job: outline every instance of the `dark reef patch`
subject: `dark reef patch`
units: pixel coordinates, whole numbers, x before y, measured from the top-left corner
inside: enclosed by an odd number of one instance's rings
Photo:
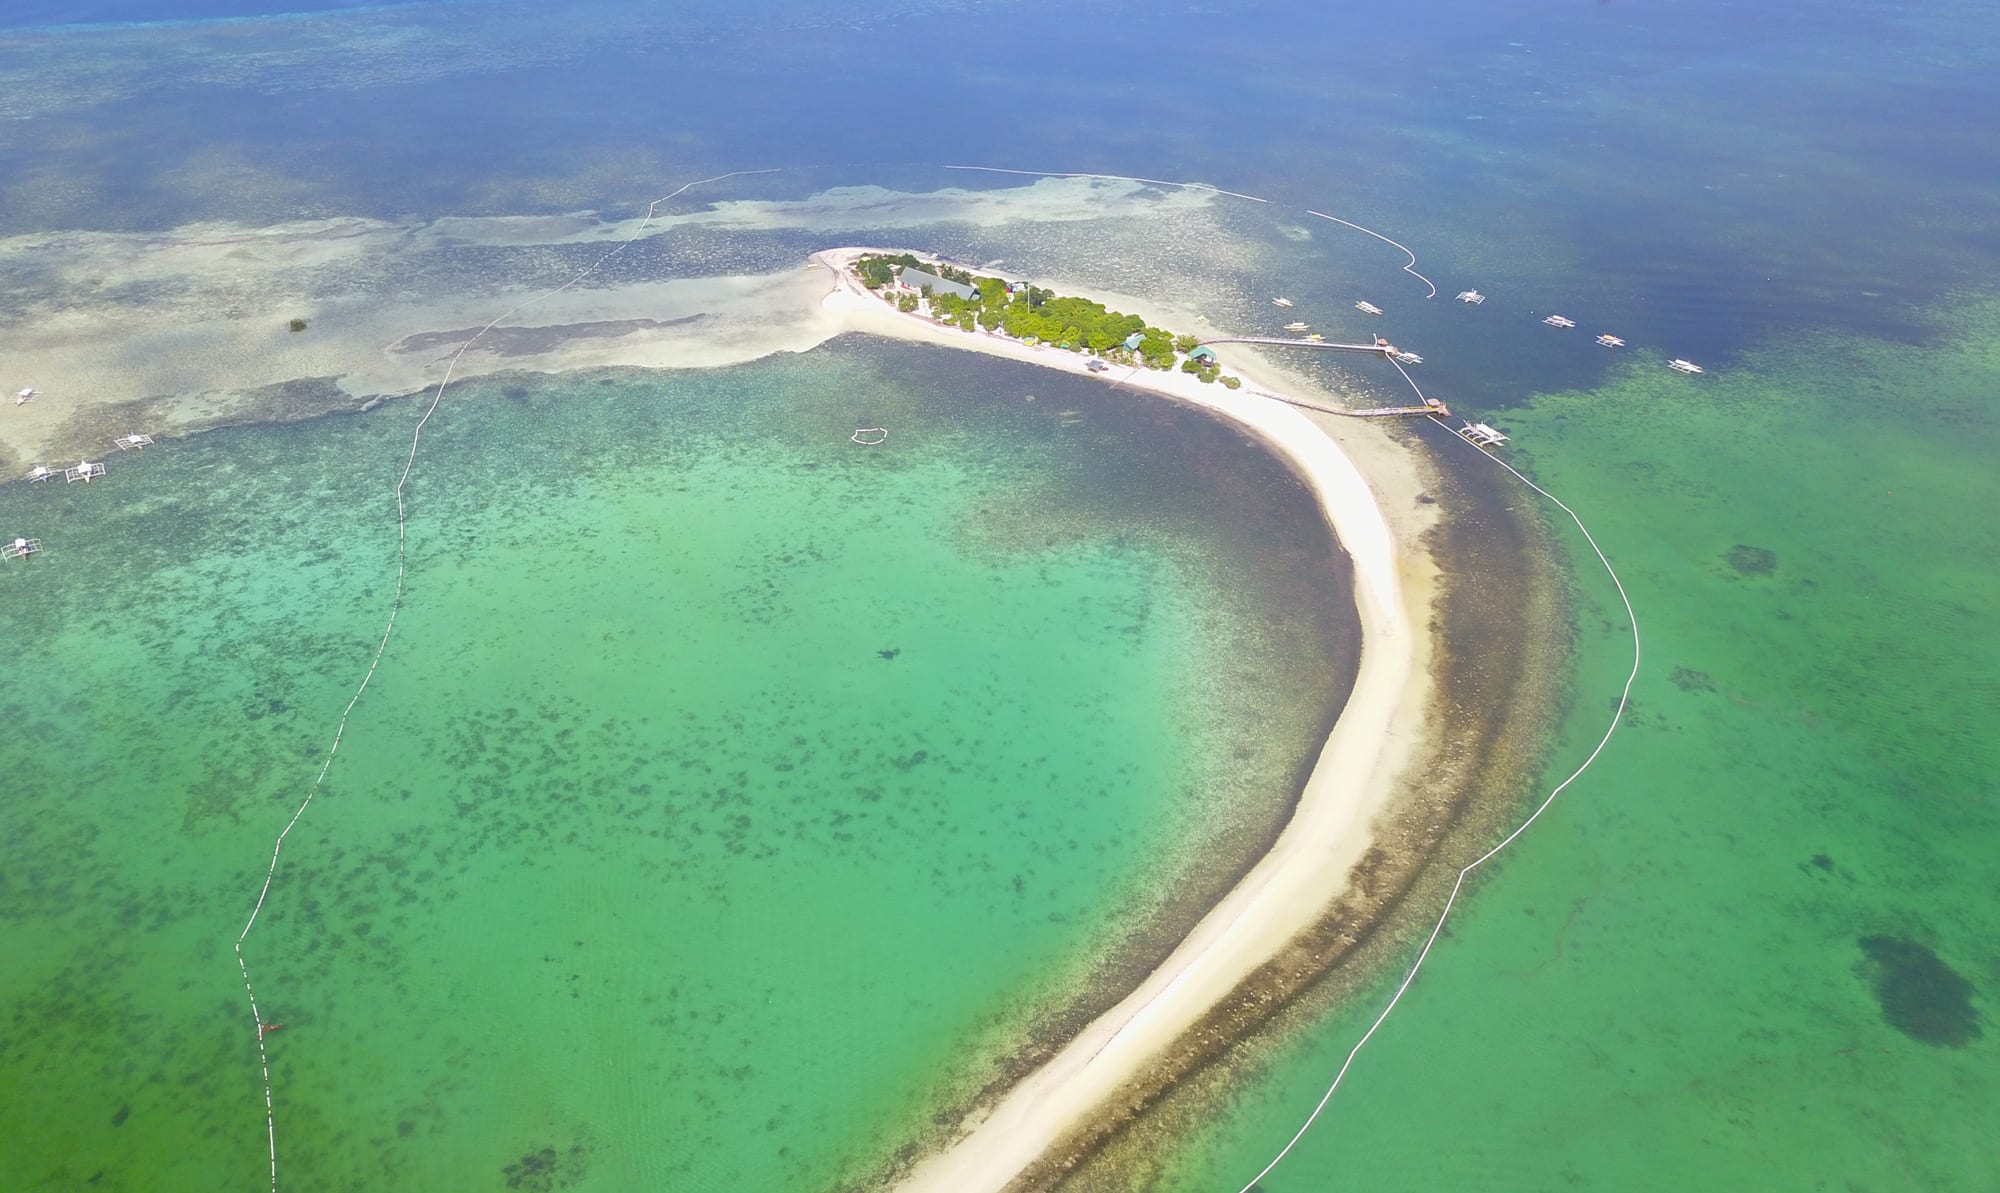
[[[1778,559],[1776,552],[1766,548],[1737,544],[1730,549],[1725,558],[1731,567],[1739,574],[1757,576],[1769,575],[1776,570]]]
[[[1708,673],[1684,667],[1677,667],[1669,674],[1669,680],[1683,692],[1698,693],[1712,692],[1716,690],[1712,677]]]
[[[1977,1012],[1970,1003],[1976,988],[1927,947],[1902,937],[1866,936],[1857,941],[1867,958],[1860,969],[1872,983],[1885,1020],[1902,1033],[1926,1044],[1959,1048],[1981,1037]]]
[[[588,1153],[581,1144],[573,1145],[565,1152],[558,1152],[554,1147],[545,1147],[525,1154],[518,1160],[502,1169],[508,1188],[526,1190],[532,1193],[547,1193],[574,1185],[584,1177],[588,1170]]]

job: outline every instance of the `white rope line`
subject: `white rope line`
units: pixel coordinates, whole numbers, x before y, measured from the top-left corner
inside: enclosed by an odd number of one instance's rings
[[[1613,717],[1593,750],[1571,774],[1556,785],[1532,812],[1499,843],[1461,869],[1429,935],[1389,1001],[1349,1052],[1330,1084],[1298,1130],[1256,1176],[1242,1186],[1238,1193],[1248,1193],[1283,1161],[1316,1122],[1362,1051],[1407,993],[1444,928],[1469,875],[1511,845],[1552,805],[1556,798],[1596,761],[1623,719],[1641,664],[1642,652],[1639,625],[1630,599],[1609,559],[1573,509],[1495,455],[1482,450],[1477,453],[1498,465],[1570,516],[1613,581],[1632,627],[1633,657]],[[1398,370],[1422,398],[1422,391],[1397,362]]]
[[[1399,249],[1407,254],[1410,260],[1402,269],[1425,283],[1429,288],[1427,299],[1435,298],[1438,291],[1434,283],[1414,268],[1417,262],[1417,255],[1405,245],[1369,228],[1338,217],[1311,209],[1303,209],[1307,214],[1334,222],[1359,231],[1383,241]]]
[[[289,833],[296,827],[319,792],[342,741],[349,718],[381,664],[401,609],[407,568],[407,513],[405,493],[425,426],[436,411],[464,353],[502,321],[575,286],[644,236],[655,218],[658,207],[693,188],[737,176],[777,172],[769,169],[733,171],[688,183],[672,193],[652,201],[636,232],[563,284],[525,300],[490,321],[456,350],[413,432],[407,460],[395,488],[398,517],[398,570],[386,626],[366,672],[341,714],[329,750],[307,794],[276,839],[267,871],[250,917],[233,945],[255,1025],[266,1107],[271,1189],[278,1187],[274,1097],[266,1038],[268,1032],[250,977],[242,946],[258,921],[273,884],[282,848]]]
[[[458,347],[413,431],[408,455],[395,489],[398,517],[398,571],[385,629],[362,679],[340,715],[331,744],[310,789],[276,838],[260,893],[234,947],[255,1026],[264,1089],[272,1191],[278,1188],[274,1093],[265,1036],[278,1025],[265,1024],[242,950],[271,892],[283,845],[319,792],[344,737],[349,718],[381,665],[401,608],[407,571],[407,490],[424,429],[438,407],[463,355],[500,322],[577,285],[643,237],[655,219],[659,206],[699,186],[741,176],[783,172],[783,168],[732,171],[691,182],[652,202],[634,233],[563,284],[525,300],[490,321]],[[1636,614],[1615,570],[1578,515],[1568,506],[1497,457],[1480,452],[1569,515],[1611,577],[1632,624],[1634,659],[1609,728],[1582,764],[1551,791],[1526,819],[1490,850],[1461,869],[1433,929],[1391,999],[1353,1048],[1305,1122],[1270,1162],[1240,1192],[1248,1192],[1283,1161],[1316,1122],[1358,1056],[1400,1002],[1439,937],[1469,874],[1516,841],[1597,758],[1618,728],[1640,666],[1640,640]],[[1090,178],[1199,190],[1265,204],[1272,200],[1207,184],[1091,172],[1026,170],[974,165],[944,165],[944,169],[1039,177]],[[1396,247],[1410,258],[1402,269],[1426,284],[1433,299],[1438,287],[1415,269],[1418,258],[1407,246],[1367,227],[1316,210],[1297,208],[1312,216],[1347,226]],[[1423,393],[1401,364],[1391,361],[1421,399]],[[851,438],[860,444],[862,432],[880,429],[864,427]]]

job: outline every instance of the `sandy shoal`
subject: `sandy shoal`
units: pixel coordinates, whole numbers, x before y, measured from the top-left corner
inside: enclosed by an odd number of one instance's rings
[[[1342,889],[1372,841],[1371,822],[1385,809],[1419,742],[1412,731],[1428,694],[1428,650],[1413,603],[1427,595],[1405,591],[1405,572],[1421,577],[1366,479],[1336,443],[1301,411],[1263,395],[1278,392],[1231,363],[1229,370],[1245,380],[1237,392],[1184,373],[1120,368],[1102,377],[1203,408],[1243,428],[1285,458],[1312,487],[1352,564],[1363,645],[1351,694],[1302,791],[1293,817],[1271,848],[1148,978],[992,1105],[977,1110],[947,1145],[918,1162],[897,1187],[907,1193],[965,1193],[1000,1189],[1104,1102],[1296,934],[1310,925]],[[845,266],[864,249],[840,249],[815,255],[839,280],[823,304],[852,330],[974,351],[1091,376],[1083,355],[983,332],[968,332],[895,310],[855,282]]]

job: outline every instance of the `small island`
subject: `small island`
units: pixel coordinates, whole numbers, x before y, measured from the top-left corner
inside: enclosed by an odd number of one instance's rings
[[[1060,295],[1027,282],[977,274],[941,262],[927,263],[910,253],[867,252],[853,259],[852,271],[866,289],[877,293],[903,313],[929,318],[941,325],[1004,335],[1030,346],[1043,344],[1093,357],[1093,372],[1116,365],[1165,371],[1177,368],[1205,383],[1219,382],[1231,390],[1242,386],[1240,377],[1223,375],[1216,354],[1193,335],[1176,333],[1148,324],[1142,317],[1113,311],[1093,299]]]

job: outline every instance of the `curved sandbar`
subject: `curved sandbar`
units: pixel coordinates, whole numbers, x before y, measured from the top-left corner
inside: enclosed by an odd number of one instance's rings
[[[1309,418],[1232,365],[1246,386],[1234,392],[1179,372],[1118,368],[1105,379],[1201,407],[1231,421],[1279,452],[1311,486],[1353,565],[1362,638],[1359,671],[1347,702],[1308,779],[1291,820],[1268,851],[1151,975],[994,1104],[977,1110],[948,1145],[919,1161],[896,1187],[913,1192],[961,1193],[1002,1188],[1093,1112],[1326,908],[1347,886],[1350,872],[1372,842],[1371,822],[1384,810],[1414,752],[1415,736],[1392,729],[1415,724],[1428,694],[1427,648],[1402,586],[1400,549],[1373,491],[1349,458]],[[848,267],[867,249],[845,248],[814,254],[837,278],[823,305],[852,330],[976,351],[1093,376],[1081,354],[982,332],[968,332],[897,311],[856,282]]]

